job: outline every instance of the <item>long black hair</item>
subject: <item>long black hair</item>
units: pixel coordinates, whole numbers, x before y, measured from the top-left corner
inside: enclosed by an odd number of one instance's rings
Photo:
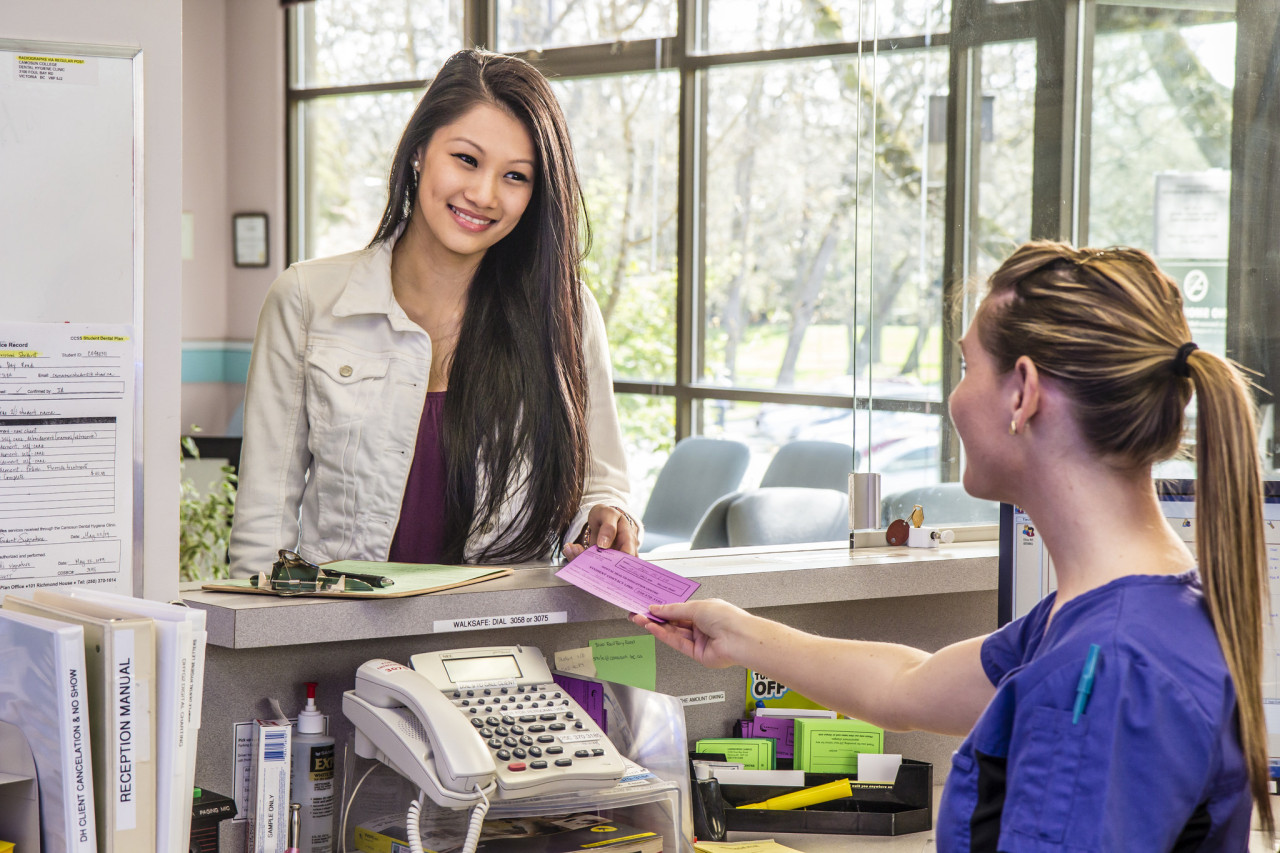
[[[587,380],[582,339],[581,264],[590,235],[566,121],[548,82],[533,66],[520,59],[478,50],[462,50],[446,60],[419,103],[400,140],[389,174],[388,202],[371,246],[392,239],[400,225],[411,217],[417,192],[411,162],[438,129],[454,122],[480,103],[498,107],[521,122],[532,139],[536,162],[532,197],[515,229],[486,252],[471,281],[459,339],[450,364],[442,433],[447,471],[443,561],[461,563],[469,537],[499,522],[499,511],[508,495],[522,486],[527,489],[525,503],[510,508],[515,517],[504,518],[502,534],[476,559],[488,562],[514,562],[542,558],[561,540],[581,501],[588,456],[586,420]]]

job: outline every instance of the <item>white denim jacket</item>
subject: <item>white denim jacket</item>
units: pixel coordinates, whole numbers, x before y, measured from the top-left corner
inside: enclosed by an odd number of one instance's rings
[[[285,270],[271,286],[260,315],[248,374],[239,485],[230,548],[231,576],[245,577],[270,568],[279,548],[291,548],[313,562],[347,559],[386,560],[395,531],[425,401],[432,346],[430,337],[406,315],[393,296],[390,275],[392,239],[377,246],[337,257],[301,262]],[[588,288],[583,286],[583,344],[588,376],[587,424],[590,454],[581,505],[569,527],[570,537],[583,527],[590,507],[602,503],[628,509],[629,480],[612,388],[610,358],[602,315]],[[508,495],[499,514],[468,541],[464,554],[469,561],[506,533],[526,494],[521,491]]]

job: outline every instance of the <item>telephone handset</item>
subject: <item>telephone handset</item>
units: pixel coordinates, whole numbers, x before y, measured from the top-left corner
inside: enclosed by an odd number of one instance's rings
[[[355,752],[362,757],[380,760],[417,785],[437,804],[452,808],[468,808],[494,792],[495,766],[489,750],[475,728],[460,716],[446,697],[420,673],[389,660],[375,659],[362,664],[357,671],[355,690],[344,692],[343,711],[355,727]]]

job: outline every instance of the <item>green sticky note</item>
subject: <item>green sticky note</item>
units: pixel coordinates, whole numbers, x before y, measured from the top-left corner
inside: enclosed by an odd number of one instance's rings
[[[883,753],[884,730],[868,723],[852,719],[830,719],[796,718],[794,726],[794,767],[808,772],[821,773],[856,773],[858,753]]]
[[[649,690],[656,690],[656,652],[654,635],[647,634],[640,636],[590,640],[590,645],[597,678]]]
[[[745,769],[754,770],[776,770],[775,752],[776,742],[773,738],[709,738],[696,741],[695,751],[701,753],[724,754],[727,761],[742,763]]]

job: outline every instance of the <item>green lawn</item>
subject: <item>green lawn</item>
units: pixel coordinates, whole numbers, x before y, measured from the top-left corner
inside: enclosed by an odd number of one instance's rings
[[[847,329],[841,325],[811,325],[806,332],[796,370],[796,388],[829,391],[841,377],[847,376],[848,354]],[[773,387],[786,349],[787,327],[780,325],[759,325],[748,328],[738,349],[735,384],[748,387]],[[878,379],[898,376],[916,338],[916,327],[888,326],[882,331],[881,358],[873,367]],[[908,377],[924,385],[936,385],[941,382],[940,351],[941,328],[930,329],[925,349],[921,356],[918,372]],[[724,336],[719,329],[710,329],[706,341],[708,366],[714,370],[724,365]]]

